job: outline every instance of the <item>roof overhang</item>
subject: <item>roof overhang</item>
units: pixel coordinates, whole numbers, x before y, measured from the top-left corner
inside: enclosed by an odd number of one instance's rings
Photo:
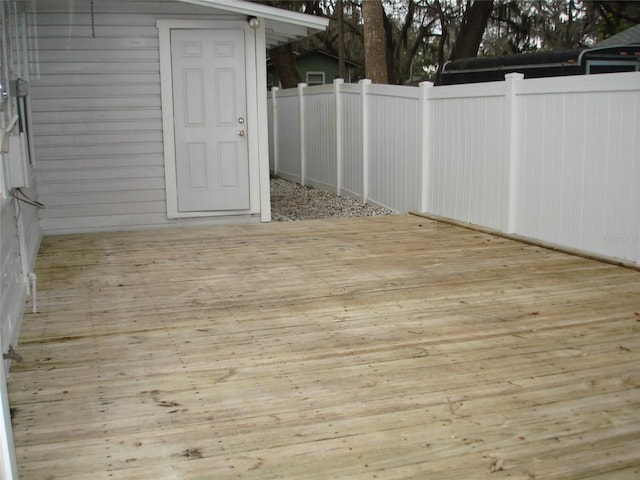
[[[271,48],[328,29],[329,19],[259,4],[242,0],[178,0],[182,2],[210,8],[215,10],[256,17],[265,22],[266,39],[267,47]]]

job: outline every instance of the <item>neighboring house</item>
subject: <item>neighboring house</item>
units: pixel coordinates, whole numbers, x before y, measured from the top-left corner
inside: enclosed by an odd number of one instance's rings
[[[308,52],[295,54],[295,61],[298,72],[303,82],[310,86],[328,84],[332,84],[334,79],[339,78],[339,58],[328,51],[317,49]],[[356,71],[360,65],[350,60],[345,60],[345,76],[344,81],[350,83],[358,80],[356,77]],[[267,84],[269,91],[273,86],[280,87],[280,82],[274,68],[269,59],[267,59]]]
[[[34,0],[28,1],[0,0],[2,44],[0,62],[0,140],[0,341],[3,353],[16,341],[27,295],[35,284],[34,262],[43,234],[153,228],[270,220],[266,84],[266,50],[326,28],[329,20],[239,0]],[[0,424],[0,459],[4,468],[1,477],[10,478],[10,436]],[[4,427],[9,428],[3,369],[0,394],[5,408]],[[47,207],[38,209],[36,199]]]
[[[640,45],[640,24],[638,24],[600,42],[595,46],[600,47],[605,47],[627,45]]]
[[[640,24],[591,47],[560,51],[544,51],[495,57],[486,57],[466,58],[447,62],[442,68],[440,85],[448,85],[503,80],[506,74],[515,72],[522,73],[528,78],[636,71],[640,71]]]

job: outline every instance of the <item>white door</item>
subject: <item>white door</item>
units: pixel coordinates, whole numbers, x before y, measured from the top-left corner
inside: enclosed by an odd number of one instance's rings
[[[250,209],[249,188],[249,165],[246,129],[246,94],[244,48],[244,34],[242,30],[187,29],[171,31],[171,49],[174,119],[177,199],[178,212],[201,212],[239,210]]]

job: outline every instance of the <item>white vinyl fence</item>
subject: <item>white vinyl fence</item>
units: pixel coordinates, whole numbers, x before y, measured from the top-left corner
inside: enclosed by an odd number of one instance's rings
[[[442,216],[570,248],[640,264],[640,72],[523,80],[521,74],[509,74],[504,82],[434,87],[426,81],[418,87],[375,85],[366,80],[348,85],[337,79],[333,85],[282,90],[274,89],[270,95],[271,171],[293,181],[360,198],[402,212],[416,211]]]

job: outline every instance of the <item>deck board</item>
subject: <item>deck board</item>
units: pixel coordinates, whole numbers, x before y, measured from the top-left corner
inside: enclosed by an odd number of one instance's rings
[[[174,230],[45,237],[37,262],[39,313],[25,315],[18,348],[25,362],[13,365],[9,385],[20,478],[214,479],[343,479],[639,478],[640,467],[640,272],[413,216],[394,216]]]

